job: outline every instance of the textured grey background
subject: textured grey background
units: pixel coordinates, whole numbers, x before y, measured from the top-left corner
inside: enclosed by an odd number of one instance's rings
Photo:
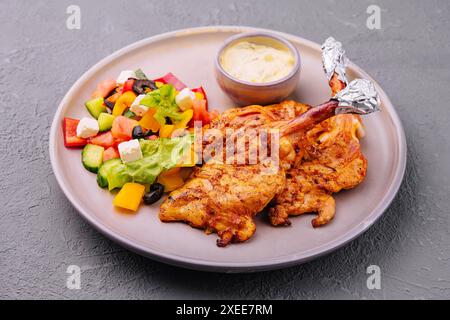
[[[448,1],[275,1],[201,1],[0,1],[0,98],[3,118],[0,124],[2,170],[0,174],[0,298],[208,298],[343,299],[380,298],[450,298],[449,169],[450,73],[450,5]],[[404,182],[396,199],[381,220],[366,233],[339,251],[307,264],[283,270],[254,274],[233,275],[204,273],[180,269],[151,261],[123,249],[94,230],[77,214],[60,189],[52,173],[48,155],[48,135],[53,114],[63,96],[78,77],[99,60],[125,45],[159,33],[187,27],[219,24],[264,27],[291,33],[319,42],[331,34],[343,42],[352,59],[376,78],[390,96],[403,122],[408,140],[408,165]],[[369,4],[378,4],[382,9],[382,30],[371,31],[366,28],[366,10]],[[68,290],[65,285],[67,265],[80,264],[82,271],[82,290]],[[77,3],[81,8],[82,28],[78,32],[66,29],[66,7]],[[382,272],[382,289],[370,291],[366,287],[366,266],[378,264]]]

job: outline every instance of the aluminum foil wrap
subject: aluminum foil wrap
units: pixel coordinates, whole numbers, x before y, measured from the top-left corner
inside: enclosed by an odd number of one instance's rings
[[[355,113],[363,115],[372,113],[379,110],[380,103],[380,99],[374,85],[371,81],[364,79],[354,79],[348,86],[335,95],[334,99],[338,100],[339,104],[335,112],[336,114],[351,113]]]
[[[345,55],[345,51],[342,46],[341,42],[336,41],[333,37],[329,37],[322,45],[322,61],[324,70],[326,74],[328,80],[330,81],[335,72],[338,76],[339,80],[347,84],[348,82],[345,71],[348,60]]]

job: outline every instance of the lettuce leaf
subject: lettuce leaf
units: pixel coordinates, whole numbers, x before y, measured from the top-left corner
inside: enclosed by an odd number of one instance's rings
[[[174,87],[169,84],[165,84],[158,89],[151,91],[139,102],[143,105],[149,107],[156,108],[156,112],[153,116],[157,122],[164,126],[166,121],[166,117],[168,117],[174,122],[182,120],[182,113],[177,105],[175,101],[176,91]]]
[[[189,134],[181,137],[171,138],[161,138],[154,140],[147,140],[141,139],[140,144],[143,155],[143,159],[127,163],[119,163],[115,166],[111,168],[107,176],[109,190],[120,188],[127,182],[134,182],[144,184],[152,184],[160,173],[165,170],[175,167],[193,142],[193,135]]]

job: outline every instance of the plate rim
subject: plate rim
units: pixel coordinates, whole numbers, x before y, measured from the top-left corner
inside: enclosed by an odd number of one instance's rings
[[[252,272],[278,269],[300,264],[310,261],[340,248],[365,232],[379,219],[388,208],[397,194],[402,183],[406,169],[407,155],[407,148],[406,139],[402,123],[390,99],[381,87],[369,74],[350,61],[348,66],[373,81],[380,95],[389,107],[389,113],[392,119],[398,140],[399,156],[398,163],[394,173],[392,182],[384,196],[366,219],[332,241],[298,254],[291,254],[263,261],[247,262],[221,262],[202,260],[177,255],[146,247],[125,236],[118,234],[96,219],[94,215],[84,211],[77,201],[68,191],[63,181],[62,175],[58,166],[56,152],[56,134],[59,132],[64,106],[76,90],[92,75],[109,63],[124,54],[155,42],[176,37],[219,32],[268,32],[277,34],[293,42],[299,42],[320,50],[320,45],[312,41],[290,34],[269,29],[244,26],[236,26],[218,25],[180,29],[155,35],[138,41],[117,50],[99,61],[82,74],[66,93],[59,104],[52,121],[49,139],[49,152],[52,169],[58,183],[66,197],[85,220],[99,232],[120,245],[132,251],[160,262],[195,270],[218,272]]]

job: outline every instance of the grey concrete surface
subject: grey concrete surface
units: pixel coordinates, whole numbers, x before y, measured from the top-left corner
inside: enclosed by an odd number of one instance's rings
[[[450,3],[446,1],[379,1],[375,0],[317,1],[90,1],[81,0],[47,1],[22,1],[0,1],[0,98],[3,118],[0,122],[1,149],[0,236],[0,298],[137,299],[189,298],[358,299],[429,299],[450,298],[450,195],[449,191],[450,161],[449,139],[450,104]],[[245,25],[275,29],[320,42],[331,34],[343,41],[352,59],[376,78],[390,96],[404,124],[409,147],[407,172],[399,194],[385,215],[366,233],[340,250],[318,260],[294,268],[255,274],[211,274],[180,269],[152,261],[125,250],[95,231],[79,216],[60,190],[51,169],[48,153],[48,137],[53,114],[63,96],[78,77],[99,60],[125,45],[159,33],[182,28],[206,25]],[[382,290],[368,290],[366,286],[366,267],[373,264],[380,266],[382,275]],[[66,267],[72,263],[82,267],[81,290],[66,289]],[[67,30],[66,25],[66,7],[75,3],[81,7],[81,30]],[[367,8],[372,3],[381,7],[382,30],[366,29]]]

